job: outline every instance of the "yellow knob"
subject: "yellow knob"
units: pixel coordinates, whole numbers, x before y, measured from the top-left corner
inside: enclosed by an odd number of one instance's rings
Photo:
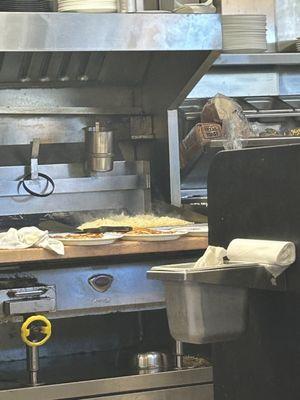
[[[39,315],[35,315],[30,317],[25,320],[21,327],[21,338],[24,343],[28,346],[31,347],[36,347],[41,346],[47,342],[51,336],[51,323],[45,316]],[[32,327],[30,327],[30,325],[35,322],[42,323],[42,324],[39,328],[39,333],[41,333],[45,335],[43,339],[39,341],[33,341],[29,339],[31,332]]]

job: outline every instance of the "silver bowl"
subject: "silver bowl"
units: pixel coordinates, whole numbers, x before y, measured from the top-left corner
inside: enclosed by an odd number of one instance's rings
[[[141,371],[158,371],[165,370],[171,367],[171,362],[170,357],[168,354],[161,352],[148,352],[144,353],[139,353],[134,356],[133,362],[133,366],[137,369]]]

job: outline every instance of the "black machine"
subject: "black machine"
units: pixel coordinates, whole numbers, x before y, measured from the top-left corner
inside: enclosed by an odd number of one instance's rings
[[[208,181],[209,221],[209,244],[227,247],[232,239],[237,237],[259,239],[283,240],[294,241],[299,255],[300,246],[300,145],[281,146],[246,149],[235,151],[225,151],[217,154],[210,168]],[[273,291],[267,290],[249,289],[249,317],[247,331],[237,340],[213,345],[215,388],[215,400],[280,400],[295,400],[299,398],[300,388],[299,378],[300,366],[299,356],[300,346],[300,324],[299,320],[300,298],[300,261],[298,257],[295,264],[288,268],[277,280],[277,290]]]

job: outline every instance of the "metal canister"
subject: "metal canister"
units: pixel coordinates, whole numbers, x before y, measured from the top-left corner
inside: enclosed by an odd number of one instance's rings
[[[105,172],[109,171],[113,169],[113,131],[109,130],[104,126],[97,122],[95,126],[87,127],[85,131],[86,133],[85,139],[86,143],[87,161],[90,172]]]
[[[141,353],[135,354],[132,360],[132,366],[138,370],[139,374],[144,374],[155,373],[167,370],[173,366],[171,360],[171,358],[169,354],[162,352],[158,352],[157,351],[153,352]]]

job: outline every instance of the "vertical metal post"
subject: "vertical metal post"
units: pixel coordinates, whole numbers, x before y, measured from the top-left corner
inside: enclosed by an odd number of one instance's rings
[[[38,385],[38,381],[39,361],[39,351],[38,347],[32,347],[26,346],[27,360],[27,369],[29,373],[29,381],[30,385],[34,386]]]
[[[180,167],[179,144],[179,133],[178,110],[176,109],[172,110],[168,110],[168,130],[169,152],[169,159],[170,181],[171,204],[179,207],[181,206],[180,173]]]
[[[179,369],[183,368],[183,343],[180,341],[176,341],[176,368]]]
[[[40,141],[38,138],[34,138],[32,142],[31,157],[31,180],[35,180],[38,179],[38,170],[39,166],[38,165],[39,149],[40,145]]]

